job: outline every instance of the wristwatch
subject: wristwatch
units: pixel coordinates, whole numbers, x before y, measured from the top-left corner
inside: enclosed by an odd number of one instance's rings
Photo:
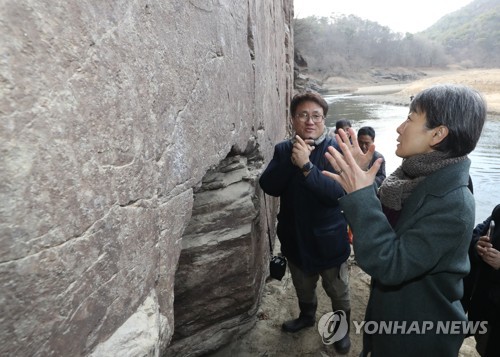
[[[311,171],[314,166],[310,161],[308,162],[302,166],[302,172],[307,172]]]

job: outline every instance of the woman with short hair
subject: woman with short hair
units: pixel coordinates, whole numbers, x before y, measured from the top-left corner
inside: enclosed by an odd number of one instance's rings
[[[463,294],[463,279],[470,269],[468,251],[475,220],[475,200],[468,187],[470,160],[467,156],[477,145],[486,117],[486,104],[481,94],[472,88],[460,85],[439,85],[421,91],[411,102],[408,117],[397,129],[398,134],[396,155],[403,159],[401,166],[383,182],[377,194],[374,180],[381,163],[380,158],[366,171],[374,150],[372,145],[365,155],[356,142],[351,143],[343,131],[336,137],[343,155],[332,146],[325,155],[337,173],[323,172],[329,177],[340,183],[348,193],[338,201],[355,236],[353,245],[358,265],[373,278],[365,319],[371,331],[364,331],[362,357],[370,353],[372,357],[389,356],[457,356],[466,333],[467,318],[460,302]],[[349,128],[351,138],[355,131]]]

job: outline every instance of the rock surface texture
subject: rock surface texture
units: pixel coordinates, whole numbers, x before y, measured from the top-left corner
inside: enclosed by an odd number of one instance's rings
[[[287,108],[293,89],[292,0],[187,0],[128,2],[5,0],[0,8],[0,118],[0,356],[132,356],[199,355],[214,350],[251,327],[255,322],[269,257],[267,226],[272,224],[277,202],[264,198],[256,183],[259,174],[272,155],[274,144],[286,135]]]

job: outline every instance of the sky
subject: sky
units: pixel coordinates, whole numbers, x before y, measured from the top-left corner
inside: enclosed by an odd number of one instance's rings
[[[409,2],[404,0],[294,0],[294,17],[301,18],[310,16],[329,17],[332,13],[349,15],[352,14],[364,19],[376,22],[381,25],[389,27],[392,31],[405,33],[407,32],[414,33],[425,30],[436,22],[445,15],[455,11],[472,2],[474,0],[418,0],[413,2]]]

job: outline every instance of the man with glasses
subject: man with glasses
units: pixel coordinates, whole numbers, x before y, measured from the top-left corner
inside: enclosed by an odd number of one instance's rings
[[[298,299],[300,313],[298,318],[283,323],[282,329],[287,332],[297,332],[306,327],[314,326],[317,305],[316,286],[320,275],[322,279],[322,285],[331,300],[333,311],[339,311],[340,317],[345,319],[350,326],[350,305],[347,260],[350,254],[347,232],[347,224],[339,207],[338,199],[344,195],[344,190],[336,181],[328,179],[321,171],[326,170],[338,174],[327,161],[324,155],[330,145],[338,149],[338,143],[326,133],[325,118],[329,106],[322,97],[315,93],[308,92],[294,96],[290,106],[292,126],[295,132],[293,138],[279,143],[275,147],[274,156],[260,178],[259,183],[264,192],[272,196],[280,197],[280,210],[278,214],[277,236],[280,241],[282,253],[286,257]],[[346,335],[334,344],[336,352],[344,354],[349,351],[351,343],[348,330]]]

